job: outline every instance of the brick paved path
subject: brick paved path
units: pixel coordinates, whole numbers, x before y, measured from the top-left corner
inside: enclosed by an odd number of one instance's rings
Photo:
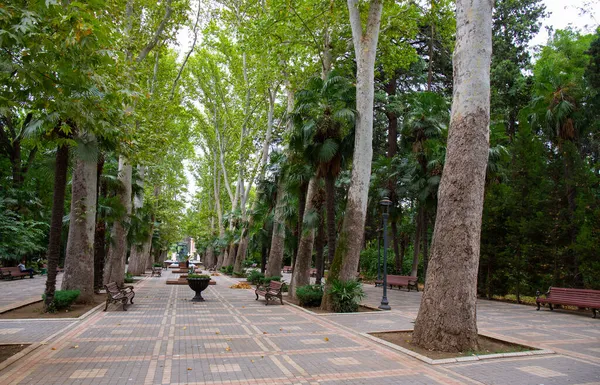
[[[35,302],[41,300],[41,295],[44,293],[47,276],[35,275],[33,279],[27,277],[22,279],[4,280],[0,280],[0,312],[13,307],[17,304],[25,304]],[[57,275],[57,287],[60,288],[63,274],[61,273]]]
[[[0,384],[215,384],[244,385],[285,384],[289,385],[386,384],[585,384],[600,383],[600,321],[589,317],[549,311],[536,312],[532,307],[480,301],[479,317],[482,330],[555,350],[560,354],[434,366],[429,365],[360,336],[361,332],[411,328],[421,295],[394,290],[389,297],[393,310],[389,312],[316,316],[289,305],[264,306],[262,300],[257,302],[251,291],[228,289],[235,280],[216,276],[217,284],[204,292],[206,303],[192,303],[193,292],[186,286],[165,286],[165,280],[173,274],[167,273],[160,278],[148,278],[137,284],[135,303],[125,313],[115,304],[105,313],[100,311],[67,327],[57,338],[39,347],[19,361],[0,371]],[[377,304],[381,289],[366,285],[369,304]],[[17,327],[0,322],[0,344],[7,336],[1,331]]]

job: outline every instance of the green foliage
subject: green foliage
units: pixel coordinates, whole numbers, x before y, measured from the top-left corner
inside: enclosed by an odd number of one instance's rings
[[[134,281],[133,275],[131,273],[127,272],[125,275],[124,280],[125,283],[133,283]]]
[[[153,267],[162,267],[162,264],[160,263],[153,263]]]
[[[244,278],[246,277],[246,273],[244,272],[234,272],[236,271],[232,272],[232,276],[235,278]]]
[[[247,274],[247,281],[254,285],[256,285],[260,284],[265,277],[263,273],[262,273],[258,270],[250,270]]]
[[[324,293],[322,285],[307,285],[296,288],[296,296],[298,299],[300,306],[307,307],[317,307],[321,305],[321,301]]]
[[[358,309],[360,302],[365,296],[361,283],[355,280],[341,281],[343,280],[334,280],[331,285],[328,292],[331,298],[332,307],[335,312],[341,313],[356,312]]]
[[[73,304],[80,294],[80,290],[55,290],[54,298],[48,309],[51,312],[55,312],[59,310],[67,309]],[[45,294],[41,296],[45,301]]]
[[[210,277],[209,275],[201,274],[188,274],[187,278],[190,279],[210,279]]]

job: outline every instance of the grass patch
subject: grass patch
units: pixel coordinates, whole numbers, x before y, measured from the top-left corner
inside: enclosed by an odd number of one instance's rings
[[[419,354],[435,360],[440,359],[485,355],[492,354],[510,353],[530,351],[538,349],[527,346],[499,340],[481,335],[478,336],[479,350],[475,351],[457,352],[447,352],[431,351],[412,344],[412,331],[393,331],[391,332],[368,333],[371,335]]]

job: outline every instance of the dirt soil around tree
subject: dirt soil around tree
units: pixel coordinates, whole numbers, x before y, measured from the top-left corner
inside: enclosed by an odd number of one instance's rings
[[[516,344],[479,335],[478,338],[479,349],[476,351],[458,352],[447,352],[431,351],[417,346],[412,343],[412,331],[397,331],[391,332],[368,333],[371,335],[414,352],[432,359],[441,359],[490,354],[520,352],[538,350],[527,346]]]
[[[42,319],[65,318],[77,318],[102,303],[105,303],[106,299],[106,294],[95,294],[92,303],[83,305],[79,304],[72,305],[70,309],[66,310],[60,310],[55,313],[43,313],[43,302],[41,301],[0,314],[0,319]]]
[[[0,345],[0,362],[2,362],[26,348],[31,345],[25,344],[14,344],[12,345]]]

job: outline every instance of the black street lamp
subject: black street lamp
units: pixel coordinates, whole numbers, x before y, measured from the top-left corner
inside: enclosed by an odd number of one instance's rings
[[[388,247],[387,228],[387,222],[389,215],[389,209],[392,204],[391,200],[386,197],[379,202],[382,208],[383,226],[382,230],[383,232],[384,244],[383,277],[383,294],[381,302],[379,309],[386,310],[391,310],[387,297],[387,251]]]
[[[377,282],[381,283],[381,232],[382,228],[376,230],[378,235],[378,254],[377,273],[377,280],[375,286],[379,285],[378,284]]]

